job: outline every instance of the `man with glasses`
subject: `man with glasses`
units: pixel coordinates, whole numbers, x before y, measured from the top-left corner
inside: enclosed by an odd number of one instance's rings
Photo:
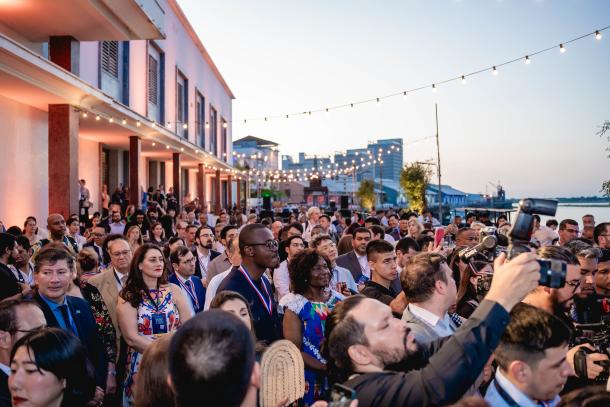
[[[206,291],[202,282],[198,277],[194,275],[196,259],[191,251],[186,246],[178,246],[170,255],[170,260],[172,264],[174,272],[169,278],[169,282],[173,283],[180,287],[183,294],[189,301],[188,302],[192,317],[197,313],[203,311]]]
[[[558,260],[567,263],[566,282],[564,286],[560,288],[551,288],[544,286],[539,286],[528,295],[524,300],[524,302],[542,309],[553,314],[565,323],[572,331],[574,328],[574,323],[568,313],[574,304],[574,298],[580,294],[582,290],[582,284],[587,278],[581,274],[580,265],[576,257],[567,248],[559,246],[549,246],[538,249],[538,254],[541,259]],[[593,362],[609,358],[607,356],[597,353],[591,353],[586,355],[587,373],[589,379],[594,379],[603,371],[603,367]],[[587,345],[572,346],[567,357],[569,365],[574,369],[574,354],[583,346],[589,346]]]
[[[39,307],[33,301],[13,300],[0,302],[0,406],[11,406],[11,396],[8,387],[8,377],[10,374],[10,356],[13,345],[22,337],[29,333],[46,327],[46,321],[43,313]]]
[[[287,259],[281,262],[278,268],[273,271],[273,285],[275,286],[278,302],[290,292],[290,278],[288,269],[288,265],[293,258],[305,248],[304,242],[301,236],[295,235],[287,239],[284,246],[287,255]]]
[[[104,260],[103,250],[102,246],[106,237],[106,230],[104,226],[99,225],[94,227],[91,233],[92,240],[84,245],[83,248],[90,247],[95,251],[98,256],[98,262],[102,267],[106,267]]]
[[[579,225],[575,220],[571,219],[565,219],[560,222],[559,227],[559,237],[558,246],[564,246],[571,241],[579,237]]]
[[[281,337],[281,325],[273,295],[272,287],[265,274],[266,270],[278,268],[279,263],[278,244],[270,230],[262,224],[252,224],[244,226],[239,235],[239,244],[242,261],[241,267],[234,267],[218,288],[218,292],[229,290],[238,292],[246,298],[251,309],[253,322],[257,339],[270,344]]]

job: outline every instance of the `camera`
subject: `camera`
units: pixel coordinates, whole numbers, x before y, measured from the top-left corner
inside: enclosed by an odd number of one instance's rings
[[[509,245],[508,246],[507,257],[509,260],[515,258],[521,253],[530,252],[529,244],[533,230],[534,224],[534,215],[538,215],[555,216],[558,202],[556,200],[527,198],[520,201],[518,210],[515,221],[508,234]],[[541,267],[539,284],[553,288],[559,288],[565,285],[566,274],[567,266],[565,262],[554,260],[547,260],[537,259]]]
[[[586,355],[589,353],[602,353],[610,356],[610,327],[607,322],[599,322],[601,323],[581,324],[575,324],[575,333],[572,345],[578,345],[586,343],[590,344],[593,348],[593,350],[583,347],[575,353],[574,360],[574,367],[576,375],[582,378],[587,377],[587,368]],[[604,371],[594,380],[597,382],[606,382],[608,379],[608,373],[610,365],[610,361],[604,360],[595,363],[605,368]]]
[[[470,248],[464,248],[458,253],[459,257],[462,262],[467,263],[477,255],[484,257],[487,261],[491,262],[495,257],[495,249],[497,244],[497,240],[495,236],[491,235],[481,236],[480,243]]]

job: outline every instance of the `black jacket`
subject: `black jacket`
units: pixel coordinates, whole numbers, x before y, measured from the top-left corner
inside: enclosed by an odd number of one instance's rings
[[[422,369],[408,372],[382,371],[384,372],[360,374],[343,384],[356,390],[359,407],[380,406],[431,406],[452,404],[458,401],[476,380],[498,343],[509,321],[509,313],[500,305],[491,301],[483,301],[467,322],[459,328],[453,336],[440,339],[427,344],[419,344],[420,350],[413,358],[428,361]]]
[[[194,275],[198,277],[203,281],[205,281],[205,279],[202,275],[201,267],[198,254],[196,247],[192,250],[192,251],[194,258],[195,256],[196,262],[195,273]],[[210,263],[215,257],[216,257],[222,254],[214,250],[210,249],[210,258],[208,264],[208,268]]]
[[[88,302],[80,298],[71,296],[66,296],[66,301],[78,333],[78,338],[87,350],[88,357],[95,369],[96,384],[105,389],[107,372],[107,363],[106,350],[101,340],[101,334],[99,333],[97,325]],[[44,300],[36,292],[34,299],[39,305],[43,312],[47,322],[47,326],[61,328],[61,326],[55,317],[54,313]]]

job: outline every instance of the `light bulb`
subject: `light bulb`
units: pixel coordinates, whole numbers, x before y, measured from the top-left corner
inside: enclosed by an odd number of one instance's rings
[[[184,123],[182,126],[182,128],[186,130],[188,127],[187,123]]]
[[[461,77],[461,80],[462,84],[466,84],[467,82],[466,78],[463,74]]]
[[[566,49],[563,44],[560,44],[560,53],[565,53],[566,51]]]
[[[525,56],[525,61],[524,59],[525,64],[530,64],[531,62],[531,58],[530,60],[529,56]]]
[[[127,122],[124,118],[122,121],[123,126],[124,124],[125,126]]]
[[[182,153],[183,151],[184,153],[184,148],[183,147],[180,149]]]
[[[166,149],[170,149],[170,146],[168,145],[166,145]]]
[[[98,114],[96,117],[96,121],[102,120],[101,119],[101,118]]]
[[[403,99],[406,99],[407,97],[407,93],[405,90],[403,93]]]
[[[87,112],[83,112],[83,116],[82,114],[83,118],[87,118],[88,115]]]
[[[153,147],[157,145],[156,144],[155,142],[152,142],[152,145]]]
[[[156,128],[156,123],[153,121],[151,125],[153,127],[151,128]]]
[[[136,122],[136,126],[139,127],[141,126],[141,122],[139,120]]]
[[[596,30],[595,34],[595,38],[596,40],[600,40],[602,39],[602,35],[599,30]]]
[[[228,123],[227,122],[223,122],[223,128],[227,128],[228,127]]]
[[[209,122],[206,121],[205,124],[205,128],[208,129],[210,128]]]
[[[432,84],[432,92],[436,92],[436,88],[435,84]]]
[[[493,67],[493,75],[497,75],[496,76],[498,75],[498,71],[496,67],[494,65]]]
[[[109,123],[113,123],[114,121],[114,120],[111,116],[109,119]]]

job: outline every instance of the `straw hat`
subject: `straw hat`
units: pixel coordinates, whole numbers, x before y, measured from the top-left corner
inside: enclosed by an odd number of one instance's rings
[[[287,405],[302,398],[305,392],[304,365],[303,359],[300,351],[293,343],[288,340],[280,340],[275,342],[264,352],[261,363],[261,376],[260,405],[263,407],[272,407],[277,406],[280,401],[287,400]]]

